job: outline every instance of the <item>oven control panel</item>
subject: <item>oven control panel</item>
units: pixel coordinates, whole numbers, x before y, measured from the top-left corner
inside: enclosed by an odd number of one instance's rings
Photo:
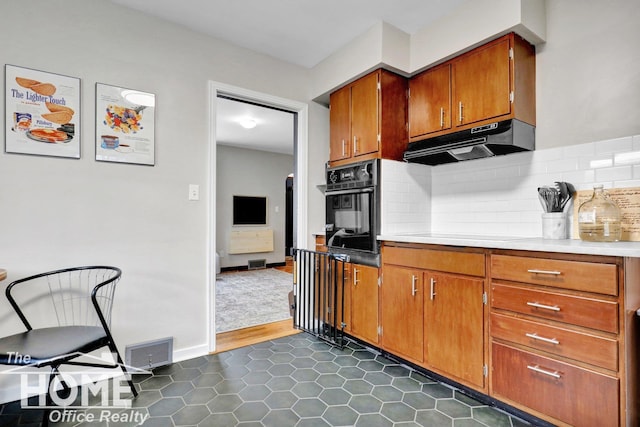
[[[372,187],[377,185],[377,160],[371,160],[333,168],[327,168],[326,174],[327,184],[327,191],[335,191],[348,189]]]

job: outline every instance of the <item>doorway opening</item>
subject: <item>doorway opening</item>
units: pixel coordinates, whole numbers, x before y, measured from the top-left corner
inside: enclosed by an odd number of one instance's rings
[[[218,145],[224,145],[224,135],[218,133],[217,121],[221,101],[229,98],[246,103],[271,108],[290,113],[294,117],[293,132],[294,145],[293,150],[293,173],[291,179],[291,202],[285,200],[288,192],[286,183],[282,204],[269,206],[269,214],[275,215],[276,208],[284,214],[288,210],[287,205],[291,203],[290,213],[292,226],[286,228],[290,230],[290,236],[285,236],[284,229],[280,237],[279,250],[284,254],[288,247],[306,245],[307,213],[307,197],[303,190],[307,185],[307,176],[306,171],[308,142],[307,137],[307,122],[308,106],[302,103],[219,83],[211,82],[210,86],[211,136],[210,141],[211,153],[210,181],[211,185],[210,228],[210,263],[217,258],[219,236],[221,232],[218,228],[219,207],[222,203],[219,196],[220,188],[218,173]],[[216,270],[218,266],[212,266],[210,277],[208,302],[209,306],[209,316],[208,320],[210,351],[216,351]],[[282,181],[280,181],[280,190],[282,193]],[[225,183],[229,182],[227,178],[223,178]],[[243,149],[237,146],[233,149]]]

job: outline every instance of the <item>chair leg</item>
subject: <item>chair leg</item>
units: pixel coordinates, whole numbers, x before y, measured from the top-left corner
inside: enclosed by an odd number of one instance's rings
[[[48,427],[51,410],[52,404],[53,406],[53,401],[51,397],[51,389],[53,385],[54,378],[55,378],[58,372],[58,368],[54,366],[51,370],[49,377],[48,386],[46,392],[46,408],[44,408],[43,412],[42,427]]]
[[[115,345],[111,339],[108,345],[111,352],[116,355],[117,362],[123,372],[134,397],[138,396],[138,393],[132,380],[132,376],[128,372],[124,363]]]

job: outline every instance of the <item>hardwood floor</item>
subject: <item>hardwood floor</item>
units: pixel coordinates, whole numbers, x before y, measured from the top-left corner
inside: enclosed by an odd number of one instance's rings
[[[287,256],[285,260],[286,263],[285,266],[281,266],[275,267],[275,269],[287,272],[288,273],[293,273],[293,258],[289,256]]]
[[[216,337],[216,350],[213,354],[230,350],[241,347],[300,333],[301,331],[294,328],[292,319],[284,320],[265,324],[217,334]]]
[[[280,321],[216,334],[216,350],[213,354],[257,343],[271,340],[286,336],[292,335],[302,332],[294,328],[292,319]],[[293,261],[292,257],[286,257],[286,265],[275,267],[275,269],[291,273],[293,273]]]

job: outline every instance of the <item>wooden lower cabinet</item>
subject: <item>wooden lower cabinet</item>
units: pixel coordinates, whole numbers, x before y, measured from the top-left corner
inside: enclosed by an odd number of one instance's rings
[[[423,272],[419,270],[392,265],[383,265],[383,281],[380,291],[381,311],[382,345],[384,349],[415,363],[422,363],[424,359],[423,348],[424,333]]]
[[[607,375],[529,352],[493,342],[492,355],[494,361],[492,373],[493,395],[529,408],[573,426],[613,427],[619,425],[619,381],[615,376]]]
[[[640,267],[636,258],[559,254],[536,252],[495,251],[490,258],[491,284],[490,307],[490,395],[558,426],[638,426],[638,357],[638,321],[634,312],[640,304],[639,281]]]
[[[350,291],[350,324],[348,328],[348,333],[367,342],[374,344],[378,344],[378,277],[379,273],[377,267],[375,267],[353,264],[351,270]]]
[[[484,388],[484,306],[483,302],[484,280],[449,274],[428,272],[424,274],[426,283],[424,327],[425,340],[424,351],[426,364],[431,368],[460,382]]]
[[[478,390],[485,390],[485,330],[484,277],[473,277],[459,272],[477,272],[484,275],[485,254],[450,250],[429,250],[418,247],[394,246],[384,246],[383,251],[382,283],[380,291],[381,323],[382,329],[381,344],[384,349],[405,359]]]
[[[348,263],[337,263],[335,272],[329,270],[327,265],[316,265],[316,281],[326,283],[333,280],[333,273],[338,284],[335,288],[323,286],[316,287],[316,300],[320,302],[317,307],[323,307],[324,312],[314,314],[319,318],[326,319],[328,324],[342,328],[345,333],[374,345],[378,345],[378,280],[379,272],[377,267]],[[323,294],[320,293],[319,289],[323,289]]]
[[[381,332],[378,346],[388,352],[464,386],[488,395],[493,400],[559,426],[594,427],[640,427],[640,421],[640,323],[636,311],[640,306],[640,258],[474,248],[460,248],[385,241],[382,247],[382,265],[378,299],[371,297],[379,307]]]

